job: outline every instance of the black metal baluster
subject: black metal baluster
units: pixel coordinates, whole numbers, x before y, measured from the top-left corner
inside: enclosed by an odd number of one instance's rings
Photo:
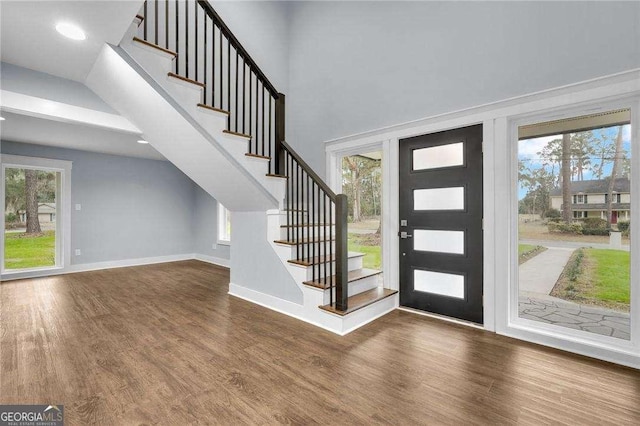
[[[250,66],[249,68],[249,114],[248,118],[249,132],[248,134],[252,137],[249,144],[250,150],[250,152],[255,153],[252,149],[254,134],[252,131],[252,80],[253,76]]]
[[[291,241],[293,237],[293,229],[290,228],[293,222],[293,213],[292,209],[293,199],[293,177],[292,156],[287,153],[288,175],[289,176],[288,183],[288,188],[289,194],[287,208],[288,209],[287,214],[288,215],[287,222],[288,227],[287,230],[288,233],[287,238],[288,241]],[[289,229],[291,229],[291,235],[289,235]]]
[[[180,57],[179,52],[180,54],[179,47],[179,14],[178,1],[176,0],[175,5],[175,42],[176,40],[175,48],[175,52],[179,54],[175,57],[175,67],[176,65],[175,73],[179,75],[179,59]]]
[[[239,114],[238,103],[239,105],[238,99],[239,93],[238,88],[238,84],[239,58],[238,51],[239,50],[235,49],[236,53],[235,77],[235,131],[238,132],[238,118]]]
[[[268,156],[270,157],[269,166],[269,173],[274,173],[275,175],[274,164],[275,166],[274,160],[272,154],[271,139],[272,141],[272,98],[270,94],[269,97],[269,125],[268,129],[269,133],[268,146]]]
[[[324,250],[323,254],[324,260],[323,267],[324,271],[324,284],[326,288],[328,276],[327,275],[327,262],[326,264],[327,256],[327,249],[326,245],[327,237],[326,223],[327,213],[327,195],[323,190],[323,244]],[[330,304],[334,303],[333,302],[331,287],[330,288]]]
[[[316,193],[316,189],[317,185],[312,181],[311,194],[311,203],[309,207],[307,212],[308,218],[312,224],[312,234],[311,238],[312,242],[312,256],[315,258],[319,257],[319,245],[316,250],[316,232],[315,213],[316,203],[315,205]],[[312,281],[316,281],[316,268],[315,263],[312,266]]]
[[[231,41],[227,38],[227,111],[230,113],[227,117],[227,129],[231,131],[231,111],[232,113],[231,106]]]
[[[186,78],[189,78],[189,33],[188,12],[188,3],[189,2],[185,1],[185,74]]]
[[[144,17],[143,22],[143,38],[145,41],[149,41],[147,39],[147,33],[148,9],[147,1],[144,2],[143,13]]]
[[[154,36],[155,44],[158,45],[158,0],[155,0],[154,9],[154,32],[155,32]]]
[[[204,95],[203,102],[206,106],[207,102],[207,93],[208,89],[207,80],[207,41],[208,38],[207,29],[208,18],[205,12],[204,17],[204,44],[203,49],[204,53],[203,58],[204,65],[203,72],[203,77],[204,81],[203,82],[205,86],[204,89]]]
[[[265,150],[265,137],[264,133],[265,129],[265,124],[264,120],[265,116],[265,92],[264,83],[262,83],[262,88],[261,95],[262,93],[261,108],[261,138],[262,150],[263,156],[266,151]]]
[[[169,1],[165,0],[165,48],[169,50]]]
[[[195,76],[194,81],[198,81],[199,71],[198,67],[199,57],[199,51],[198,47],[199,42],[198,37],[198,6],[197,2],[194,2],[194,10],[195,30],[194,28],[195,34],[195,55],[194,53],[195,59]]]
[[[246,71],[247,67],[246,66],[246,61],[244,57],[243,56],[243,61],[242,84],[242,93],[243,97],[242,104],[242,134],[246,134],[245,126],[246,122]]]
[[[222,27],[220,27],[219,30],[220,40],[219,38],[220,61],[220,65],[219,69],[220,73],[219,77],[220,79],[219,89],[220,99],[220,109],[224,109],[223,106],[223,38]]]

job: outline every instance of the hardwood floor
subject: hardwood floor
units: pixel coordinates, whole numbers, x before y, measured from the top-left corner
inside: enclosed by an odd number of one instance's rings
[[[178,424],[195,423],[236,424],[378,424],[640,424],[640,372],[397,310],[343,338],[310,325],[227,295],[228,271],[196,261],[189,261],[1,283],[0,288],[0,403],[64,403],[67,424]]]

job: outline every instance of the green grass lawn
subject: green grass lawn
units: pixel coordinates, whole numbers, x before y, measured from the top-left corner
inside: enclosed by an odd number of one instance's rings
[[[593,285],[589,289],[585,295],[587,297],[609,302],[623,303],[628,304],[630,301],[630,252],[618,250],[598,249],[585,249],[585,257],[592,262],[592,269],[591,269]]]
[[[55,265],[55,231],[46,231],[42,235],[35,237],[26,237],[21,233],[5,233],[5,269],[19,269],[45,267]]]
[[[354,234],[349,234],[348,243],[348,250],[362,253],[366,254],[363,260],[363,267],[373,269],[381,269],[382,264],[381,257],[381,247],[378,245],[367,245],[361,244],[361,240],[358,235]]]
[[[524,254],[530,253],[531,252],[537,248],[538,246],[526,244],[519,244],[518,249],[518,255],[521,256]]]

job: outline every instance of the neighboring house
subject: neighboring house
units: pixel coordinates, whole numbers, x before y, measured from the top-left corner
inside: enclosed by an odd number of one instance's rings
[[[51,202],[49,203],[38,203],[38,218],[40,223],[55,222],[56,218],[56,202]],[[20,222],[26,222],[26,210],[20,210],[19,213],[20,218]]]
[[[604,179],[600,180],[571,181],[571,193],[573,217],[577,219],[582,218],[591,218],[593,217],[607,219],[609,179]],[[630,180],[627,178],[617,178],[614,185],[613,195],[612,216],[611,222],[615,224],[620,220],[630,220]],[[563,198],[561,188],[556,188],[550,192],[551,203],[551,207],[561,211]]]

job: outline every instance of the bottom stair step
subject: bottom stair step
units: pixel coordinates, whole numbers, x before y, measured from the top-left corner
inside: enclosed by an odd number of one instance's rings
[[[335,305],[328,305],[320,306],[319,308],[331,313],[343,316],[370,305],[378,301],[397,293],[399,291],[378,287],[349,297],[347,302],[348,306],[347,311],[340,311],[335,308]]]
[[[348,282],[352,282],[372,276],[374,276],[382,273],[383,271],[371,269],[363,268],[348,272]],[[325,289],[333,286],[335,282],[335,275],[333,275],[327,280],[326,284],[322,279],[317,279],[314,281],[306,281],[302,283],[309,286]]]

